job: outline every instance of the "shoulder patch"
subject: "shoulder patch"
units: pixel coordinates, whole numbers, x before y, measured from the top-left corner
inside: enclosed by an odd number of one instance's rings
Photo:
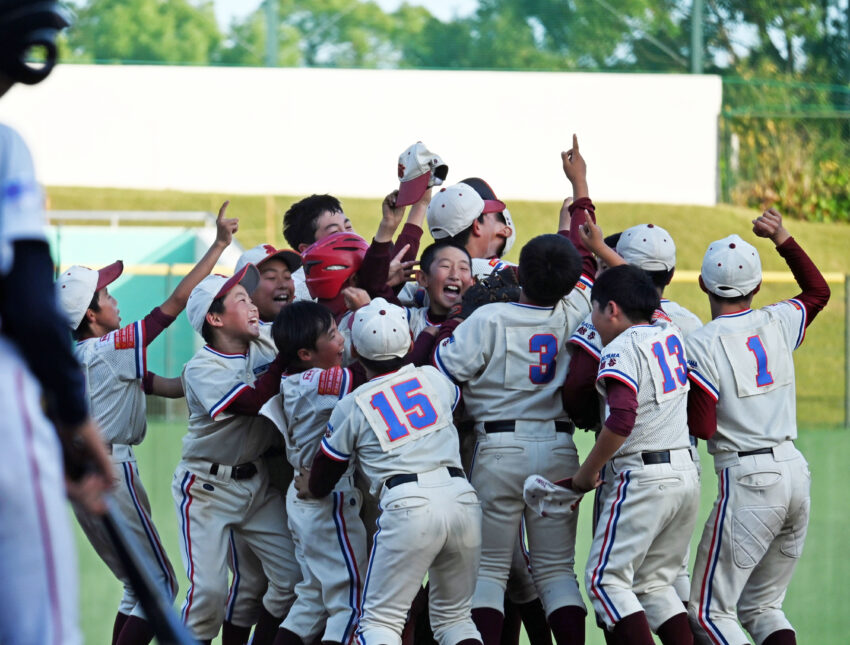
[[[338,396],[343,382],[343,368],[336,366],[323,371],[319,378],[318,393],[322,395],[331,395]]]
[[[135,325],[129,325],[114,332],[114,345],[115,349],[129,349],[135,347]]]

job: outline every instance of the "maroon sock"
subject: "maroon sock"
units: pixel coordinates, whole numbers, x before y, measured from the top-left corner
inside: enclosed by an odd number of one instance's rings
[[[629,615],[621,619],[614,627],[614,635],[622,645],[654,645],[654,641],[644,612],[640,611]]]
[[[113,628],[112,641],[112,645],[116,645],[122,629],[125,623],[129,616],[118,611],[115,618]]]
[[[245,645],[250,638],[251,626],[246,627],[238,626],[229,621],[225,621],[223,625],[221,636],[221,641],[222,645]]]
[[[519,645],[522,622],[519,605],[515,604],[506,596],[504,600],[504,616],[500,640],[500,645]]]
[[[472,609],[472,619],[476,626],[482,638],[483,645],[499,645],[500,641],[504,617],[502,613],[495,609],[485,607]]]
[[[550,627],[541,600],[538,598],[530,602],[518,605],[523,625],[529,640],[530,645],[552,645],[552,641]]]
[[[302,639],[295,633],[287,629],[280,627],[277,632],[272,645],[304,645]]]
[[[153,638],[154,634],[152,627],[146,620],[136,616],[129,616],[123,626],[115,645],[148,645]]]
[[[661,625],[656,632],[663,645],[693,645],[694,639],[690,627],[687,613],[680,613],[670,618]]]
[[[583,644],[585,641],[585,621],[586,613],[583,607],[571,606],[564,606],[553,611],[548,618],[548,622],[555,637],[555,640],[558,645],[564,645]]]
[[[253,639],[251,641],[253,645],[273,645],[279,632],[279,627],[283,621],[283,617],[277,617],[270,614],[266,608],[262,605],[259,619],[254,629]]]
[[[797,642],[794,630],[779,630],[769,635],[765,640],[762,645],[796,645]]]

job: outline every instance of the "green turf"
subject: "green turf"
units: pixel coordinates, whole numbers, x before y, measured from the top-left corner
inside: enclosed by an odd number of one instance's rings
[[[843,494],[837,484],[842,481],[846,470],[845,455],[850,454],[850,432],[839,430],[801,431],[798,445],[809,461],[813,476],[811,520],[805,549],[785,602],[786,613],[799,632],[798,642],[802,644],[838,645],[846,643],[850,627],[850,615],[844,606],[844,591],[850,575],[850,562],[844,550],[847,543],[845,531],[850,531]],[[185,423],[151,422],[146,440],[137,451],[142,478],[151,500],[154,518],[164,545],[178,574],[180,585],[177,606],[181,604],[188,586],[179,554],[177,519],[170,491],[173,470],[179,460],[181,438],[185,428]],[[110,638],[112,622],[121,592],[120,586],[78,531],[81,578],[82,623],[87,643],[108,643]],[[716,478],[702,444],[702,497],[698,525],[700,530],[710,510],[716,491]],[[590,505],[587,499],[582,505],[577,540],[577,572],[581,581],[590,543]],[[584,457],[591,447],[592,435],[581,432],[576,438],[580,456]],[[604,641],[589,619],[587,645],[603,645]],[[698,532],[694,536],[692,556],[699,536]]]

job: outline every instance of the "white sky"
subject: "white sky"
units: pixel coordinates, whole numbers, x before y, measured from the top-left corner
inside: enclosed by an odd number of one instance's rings
[[[443,20],[448,20],[458,15],[464,16],[470,14],[478,6],[478,0],[406,0],[407,4],[426,6],[432,14]],[[219,25],[226,30],[232,18],[244,16],[256,9],[261,4],[260,0],[214,0],[215,12]],[[402,4],[402,0],[374,0],[386,11],[393,11]]]

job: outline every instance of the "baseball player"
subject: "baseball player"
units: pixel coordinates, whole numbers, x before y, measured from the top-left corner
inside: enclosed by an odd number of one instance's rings
[[[689,449],[687,417],[688,380],[681,331],[664,319],[651,322],[660,302],[655,287],[645,272],[629,264],[606,269],[597,279],[592,292],[593,322],[603,344],[597,379],[600,392],[605,398],[607,418],[592,450],[573,477],[571,487],[575,492],[585,492],[602,485],[600,511],[586,569],[586,589],[596,612],[619,643],[653,644],[650,629],[658,634],[664,644],[692,644],[687,615],[673,585],[695,524],[699,494],[699,477]],[[602,482],[599,472],[605,467],[606,481]]]
[[[295,285],[292,276],[301,266],[301,258],[299,253],[290,249],[277,249],[271,244],[260,244],[244,252],[237,261],[235,272],[239,272],[248,264],[254,264],[260,273],[260,281],[257,288],[251,297],[258,310],[261,322],[270,325],[283,307],[295,300]]]
[[[259,273],[252,264],[228,279],[221,276],[208,276],[191,293],[186,312],[192,326],[207,342],[185,366],[182,377],[190,416],[188,430],[183,441],[182,458],[176,470],[172,488],[182,537],[181,553],[190,584],[183,608],[183,619],[201,641],[210,642],[223,624],[227,591],[227,560],[231,530],[242,537],[260,560],[269,585],[263,600],[263,610],[270,618],[262,622],[271,633],[255,630],[254,642],[269,642],[294,598],[292,589],[301,576],[286,525],[285,509],[280,492],[270,486],[267,464],[261,457],[279,436],[269,420],[257,416],[262,405],[278,390],[282,367],[257,339],[260,335],[259,315],[249,296],[259,283]]]
[[[30,151],[16,131],[0,123],[0,390],[4,445],[0,458],[0,641],[7,645],[53,644],[74,645],[83,642],[78,624],[76,548],[67,513],[65,492],[93,512],[104,512],[103,493],[109,488],[111,464],[86,408],[84,379],[73,356],[63,318],[56,305],[52,281],[52,262],[44,232],[43,194],[35,178]],[[15,83],[35,84],[47,78],[56,61],[55,35],[68,24],[68,14],[55,2],[21,0],[0,2],[0,97]],[[29,48],[38,46],[46,55],[38,67],[27,64]],[[43,399],[53,423],[45,417]],[[69,470],[63,469],[63,452]]]
[[[351,643],[359,616],[366,552],[366,530],[360,518],[361,494],[355,485],[352,464],[329,495],[322,499],[300,499],[292,483],[286,493],[287,517],[303,577],[296,587],[296,600],[280,628],[275,643],[279,645],[312,643],[318,635],[323,643]],[[353,371],[341,366],[345,343],[329,310],[314,302],[298,302],[283,310],[274,323],[273,337],[288,371],[282,377],[280,395],[269,401],[263,410],[276,424],[285,439],[287,459],[297,473],[309,467],[323,437],[331,412],[338,401],[365,380],[362,370]]]
[[[238,227],[238,219],[225,217],[228,202],[224,202],[218,214],[216,240],[204,256],[179,284],[166,301],[142,319],[122,328],[117,301],[109,293],[108,287],[123,272],[123,264],[119,261],[97,271],[76,264],[60,275],[56,284],[56,293],[76,343],[74,352],[85,372],[89,407],[100,426],[102,436],[112,456],[115,474],[113,497],[127,526],[141,546],[142,565],[154,575],[164,594],[173,599],[177,591],[176,577],[152,520],[149,500],[139,474],[133,447],[144,439],[147,427],[144,393],[182,397],[180,383],[159,377],[146,369],[146,348],[167,327],[184,308],[192,289],[212,270]],[[147,643],[153,636],[131,583],[102,523],[76,506],[75,513],[82,529],[97,553],[125,587],[114,625],[115,643]]]
[[[752,223],[755,235],[770,239],[787,263],[802,292],[794,298],[754,310],[749,307],[761,281],[761,267],[757,249],[735,235],[710,243],[702,264],[700,285],[708,295],[712,320],[686,338],[689,377],[693,385],[688,415],[692,433],[707,439],[719,481],[718,495],[703,532],[694,567],[689,613],[696,640],[701,643],[746,644],[745,629],[758,645],[789,645],[797,642],[794,630],[780,607],[804,544],[810,510],[810,473],[805,459],[793,444],[796,438],[795,379],[792,352],[802,343],[806,328],[829,300],[829,288],[813,262],[784,228],[780,213],[770,208]]]
[[[469,612],[479,558],[481,538],[481,517],[478,497],[461,469],[456,427],[452,424],[452,413],[459,400],[460,390],[433,368],[403,365],[412,342],[404,310],[379,298],[356,311],[351,335],[354,347],[371,380],[340,400],[332,413],[324,439],[310,469],[309,478],[296,478],[300,492],[318,498],[327,497],[354,459],[370,483],[371,492],[380,497],[381,512],[364,583],[358,641],[362,644],[400,645],[406,614],[427,573],[429,580],[431,625],[439,645],[471,645],[481,640]]]

